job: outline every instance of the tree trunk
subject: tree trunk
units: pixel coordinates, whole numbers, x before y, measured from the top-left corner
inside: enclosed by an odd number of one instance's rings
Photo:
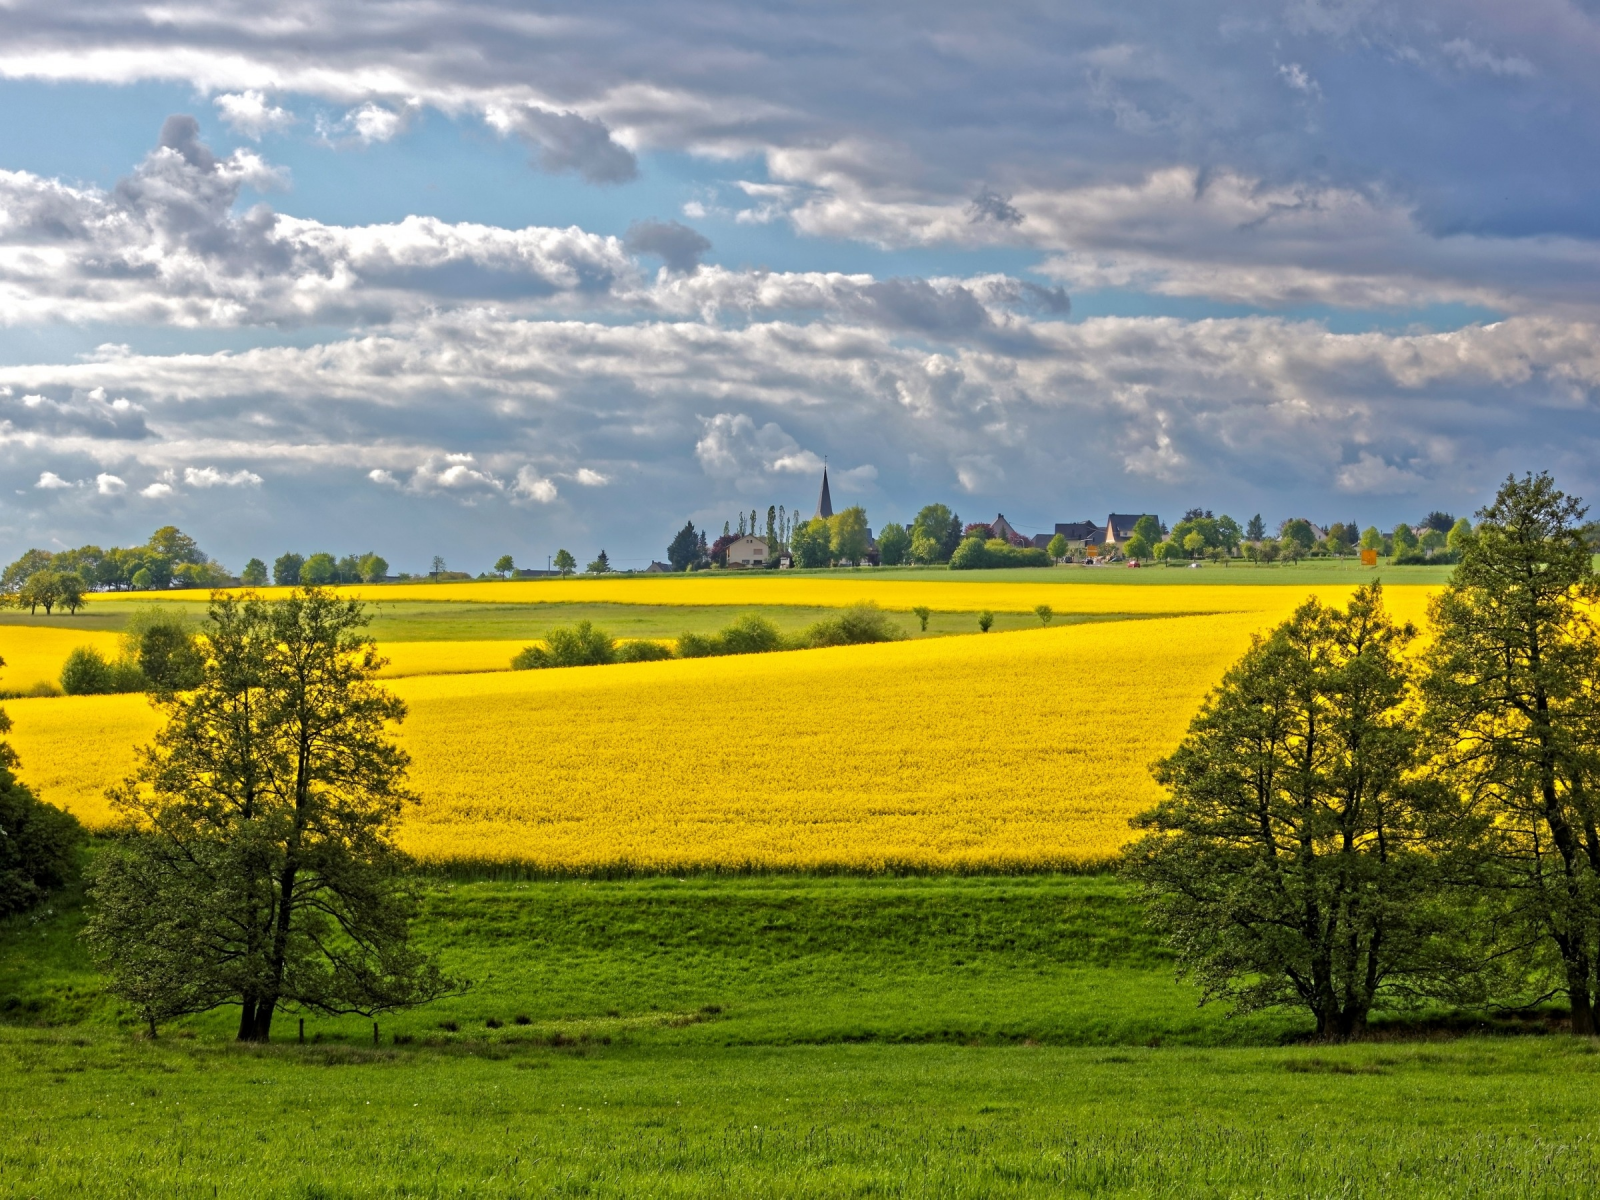
[[[1567,964],[1568,987],[1571,1017],[1571,1033],[1576,1036],[1593,1036],[1597,1033],[1589,976],[1589,965],[1583,952],[1579,951]]]
[[[242,1000],[240,1022],[236,1041],[249,1041],[256,1040],[255,1033],[257,1003],[255,997],[246,995]]]

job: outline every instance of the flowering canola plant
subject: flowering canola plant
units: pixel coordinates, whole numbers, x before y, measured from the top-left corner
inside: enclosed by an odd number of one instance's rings
[[[121,652],[121,636],[111,632],[42,626],[0,625],[0,658],[6,663],[0,670],[0,690],[23,691],[41,682],[58,684],[62,667],[69,653],[78,646],[92,646],[108,659],[115,659]]]
[[[900,612],[922,604],[937,611],[1029,612],[1044,603],[1061,613],[1113,613],[1164,614],[1216,612],[1287,612],[1312,592],[1328,602],[1343,602],[1365,576],[1346,584],[1115,584],[1094,582],[1100,575],[1065,569],[1038,571],[1039,581],[963,580],[958,576],[916,579],[877,575],[870,571],[820,575],[794,575],[768,572],[416,584],[341,587],[338,593],[375,602],[425,601],[510,604],[589,603],[755,607],[766,605],[840,607],[866,601]],[[131,600],[206,600],[206,592],[172,592],[127,594]],[[1387,596],[1430,594],[1435,589],[1418,585],[1387,586]],[[266,588],[261,594],[271,597],[281,589]]]
[[[398,737],[413,756],[412,784],[423,800],[402,819],[401,843],[422,860],[522,863],[557,871],[680,867],[1016,869],[1095,861],[1113,855],[1129,836],[1127,818],[1157,798],[1147,764],[1176,745],[1202,698],[1257,631],[1281,618],[1303,591],[1280,610],[1147,619],[799,652],[512,673],[412,675],[389,683],[411,708]],[[130,769],[133,745],[150,740],[159,718],[140,695],[9,702],[23,778],[97,827],[110,822],[103,789]],[[1420,595],[1393,604],[1401,618],[1420,617]]]

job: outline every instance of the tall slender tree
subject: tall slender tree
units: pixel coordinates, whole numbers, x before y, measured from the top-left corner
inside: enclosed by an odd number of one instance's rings
[[[1430,614],[1437,636],[1427,656],[1424,696],[1442,771],[1461,793],[1483,806],[1491,838],[1482,861],[1485,878],[1505,896],[1532,946],[1542,948],[1557,989],[1569,997],[1574,1034],[1595,1034],[1600,973],[1600,632],[1590,614],[1600,589],[1580,527],[1587,508],[1558,490],[1548,474],[1507,479],[1473,530],[1456,535],[1462,557],[1449,585],[1432,603]]]

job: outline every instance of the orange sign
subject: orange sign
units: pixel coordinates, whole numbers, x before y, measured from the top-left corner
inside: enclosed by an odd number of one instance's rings
[[[1360,554],[1361,564],[1368,567],[1376,567],[1379,553],[1374,549],[1363,549]]]

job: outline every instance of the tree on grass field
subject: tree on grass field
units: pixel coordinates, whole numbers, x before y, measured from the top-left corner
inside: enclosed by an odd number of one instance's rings
[[[240,578],[242,584],[247,587],[258,587],[265,586],[268,581],[267,567],[261,559],[253,557],[244,565]]]
[[[1375,1001],[1447,971],[1448,909],[1434,899],[1453,838],[1467,827],[1441,789],[1412,785],[1407,776],[1418,758],[1418,738],[1406,716],[1411,687],[1405,652],[1415,630],[1390,621],[1377,584],[1359,588],[1346,609],[1326,607],[1313,598],[1250,649],[1209,696],[1180,747],[1153,768],[1169,797],[1135,821],[1150,832],[1130,849],[1126,869],[1142,886],[1151,915],[1178,953],[1181,970],[1198,981],[1207,999],[1228,998],[1242,1011],[1291,1004],[1310,1010],[1321,1037],[1346,1038],[1362,1030]]]
[[[597,575],[607,574],[611,569],[608,556],[605,550],[601,548],[596,558],[587,565],[586,572]]]
[[[409,941],[409,925],[416,903],[392,835],[402,805],[414,799],[404,786],[408,760],[386,731],[405,716],[404,704],[372,680],[383,663],[365,629],[363,605],[307,588],[281,601],[219,597],[211,604],[203,678],[195,691],[158,698],[167,723],[143,752],[135,774],[112,793],[123,821],[121,837],[103,852],[95,869],[87,940],[116,991],[150,1022],[230,1004],[240,1005],[239,1040],[266,1041],[277,1011],[286,1005],[328,1014],[373,1013],[424,1003],[452,987]]]
[[[1530,966],[1546,971],[1569,997],[1574,1034],[1594,1034],[1600,994],[1600,639],[1589,609],[1600,591],[1580,525],[1586,510],[1577,499],[1564,496],[1546,474],[1507,479],[1473,531],[1457,537],[1463,555],[1446,590],[1433,601],[1429,615],[1437,635],[1429,651],[1424,685],[1429,725],[1441,750],[1441,768],[1460,793],[1479,801],[1489,822],[1490,839],[1481,862],[1488,881],[1508,900],[1529,941],[1539,948]]]
[[[1054,615],[1052,607],[1046,604],[1039,604],[1034,609],[1034,613],[1040,620],[1042,625],[1047,626],[1051,623]]]
[[[1059,562],[1067,556],[1068,550],[1067,540],[1063,534],[1057,533],[1050,540],[1047,546],[1047,553],[1053,561]]]
[[[926,606],[919,605],[913,607],[911,611],[915,617],[919,620],[921,632],[926,632],[931,614],[931,609]]]
[[[554,567],[563,578],[574,572],[577,567],[577,561],[571,553],[564,549],[559,549],[554,558],[553,563]]]
[[[796,565],[803,568],[814,568],[825,567],[830,563],[831,547],[831,532],[827,521],[819,517],[798,526],[791,539],[791,551]]]
[[[935,503],[923,507],[914,518],[911,531],[915,556],[918,562],[930,563],[947,561],[962,541],[962,526],[959,516],[943,504]],[[916,549],[919,536],[924,543],[919,554]]]
[[[297,586],[301,581],[301,572],[305,562],[304,556],[290,552],[280,556],[274,561],[272,572],[274,584],[278,586]]]

